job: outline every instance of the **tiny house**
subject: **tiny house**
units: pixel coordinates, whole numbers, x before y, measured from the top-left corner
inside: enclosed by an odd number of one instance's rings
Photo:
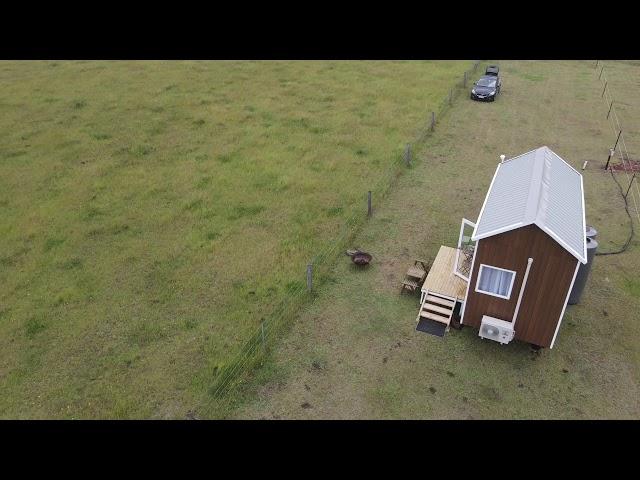
[[[476,222],[462,221],[457,248],[441,247],[422,288],[421,308],[418,317],[418,330],[443,336],[454,314],[460,319],[460,324],[478,329],[480,337],[504,343],[516,339],[541,347],[553,348],[579,266],[587,262],[585,227],[585,208],[582,175],[551,150],[545,146],[501,162],[497,168]]]

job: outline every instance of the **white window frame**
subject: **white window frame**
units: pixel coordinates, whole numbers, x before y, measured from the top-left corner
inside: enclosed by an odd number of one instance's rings
[[[475,292],[476,292],[508,300],[510,299],[511,295],[517,272],[510,270],[485,264],[480,264],[478,272],[477,279],[475,287]],[[482,290],[479,289],[479,285],[482,275],[483,267],[509,272],[513,274],[511,280],[508,291],[507,296],[500,295],[495,293]]]
[[[476,224],[470,221],[463,217],[461,224],[458,242],[457,246],[456,253],[455,261],[453,267],[453,273],[467,282],[469,282],[471,277],[467,277],[460,273],[457,269],[460,254],[460,250],[462,243],[464,228],[466,224],[468,226],[475,230]],[[475,257],[475,249],[474,251],[474,259]],[[477,246],[477,242],[475,242]],[[470,273],[471,275],[472,269]]]

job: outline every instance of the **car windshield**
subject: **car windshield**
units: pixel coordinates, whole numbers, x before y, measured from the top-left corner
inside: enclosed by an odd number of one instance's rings
[[[484,87],[495,87],[496,85],[496,80],[492,79],[481,79],[477,82],[477,86]]]

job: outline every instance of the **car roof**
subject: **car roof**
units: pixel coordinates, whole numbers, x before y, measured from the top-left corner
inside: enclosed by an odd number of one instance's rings
[[[496,81],[496,77],[491,75],[482,75],[478,81],[482,80],[495,81]]]

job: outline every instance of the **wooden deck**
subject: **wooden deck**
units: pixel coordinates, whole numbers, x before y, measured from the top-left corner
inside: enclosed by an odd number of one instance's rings
[[[441,246],[439,251],[432,265],[421,290],[423,294],[423,299],[426,292],[438,294],[457,299],[459,301],[464,301],[467,286],[467,282],[453,273],[456,256],[456,249],[451,247]]]

